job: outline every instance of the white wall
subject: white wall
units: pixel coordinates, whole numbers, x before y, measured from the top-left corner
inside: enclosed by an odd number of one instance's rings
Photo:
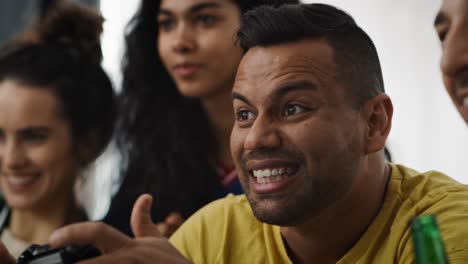
[[[100,4],[101,12],[105,19],[102,38],[103,66],[113,81],[115,89],[120,91],[121,81],[121,59],[124,49],[124,42],[123,35],[125,26],[134,14],[140,2],[139,0],[122,0],[118,1],[112,0],[100,0]],[[90,172],[84,189],[80,191],[78,197],[80,201],[85,207],[88,213],[89,219],[101,219],[107,211],[110,204],[111,193],[116,192],[114,183],[117,179],[119,171],[118,164],[120,160],[114,145],[111,145],[104,155],[99,158],[95,167],[90,168]]]
[[[357,22],[370,36],[373,40],[379,53],[387,92],[392,98],[395,110],[392,130],[388,145],[395,161],[422,171],[435,169],[441,171],[462,182],[468,183],[468,127],[456,111],[444,89],[439,70],[440,46],[432,24],[442,0],[324,0],[319,2],[330,4],[345,10],[354,17]]]
[[[100,7],[102,14],[105,18],[104,27],[102,38],[103,62],[103,66],[111,77],[113,79],[116,89],[120,90],[121,74],[120,70],[121,64],[121,57],[124,50],[124,43],[123,34],[127,23],[135,13],[140,3],[140,0],[100,0]]]

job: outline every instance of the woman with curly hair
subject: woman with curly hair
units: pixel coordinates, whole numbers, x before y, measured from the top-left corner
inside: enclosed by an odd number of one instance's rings
[[[241,14],[254,7],[265,4],[297,3],[297,0],[282,1],[254,0],[143,0],[138,11],[129,24],[126,39],[127,48],[123,66],[123,90],[121,96],[121,117],[117,131],[117,142],[123,156],[122,168],[123,182],[111,204],[110,210],[104,221],[130,235],[130,211],[135,200],[141,193],[151,193],[156,201],[152,210],[153,220],[159,223],[160,231],[167,237],[190,215],[209,202],[230,193],[242,193],[231,158],[229,148],[229,138],[233,120],[231,93],[237,67],[244,53],[235,40],[235,35],[240,25]]]
[[[85,211],[74,196],[74,187],[85,169],[89,166],[104,149],[112,136],[116,111],[116,98],[110,81],[100,65],[102,59],[99,37],[102,30],[103,19],[96,11],[70,3],[62,2],[48,12],[47,16],[41,19],[36,27],[0,49],[0,184],[5,204],[0,214],[0,237],[2,242],[13,256],[17,256],[31,244],[45,244],[53,231],[65,225],[88,219]]]

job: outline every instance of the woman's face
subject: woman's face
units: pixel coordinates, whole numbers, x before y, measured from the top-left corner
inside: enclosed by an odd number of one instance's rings
[[[74,152],[70,127],[61,114],[61,105],[56,96],[48,89],[40,89],[18,82],[10,80],[6,80],[0,83],[0,187],[9,207],[20,210],[42,209],[53,204],[56,199],[68,199],[73,190],[73,186],[76,178],[78,167]]]
[[[233,0],[162,0],[157,20],[159,29],[158,44],[158,51],[165,66],[176,83],[181,94],[185,96],[202,98],[223,93],[230,93],[238,65],[244,52],[235,41],[235,35],[240,25],[240,10]]]

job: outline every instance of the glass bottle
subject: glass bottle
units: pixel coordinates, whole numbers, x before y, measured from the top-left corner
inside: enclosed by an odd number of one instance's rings
[[[411,226],[413,239],[415,258],[415,264],[449,264],[448,260],[443,243],[440,231],[437,224],[436,218],[432,215],[424,215],[411,220]]]

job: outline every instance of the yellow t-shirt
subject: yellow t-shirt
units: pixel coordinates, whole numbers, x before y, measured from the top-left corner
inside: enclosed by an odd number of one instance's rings
[[[445,245],[447,254],[451,264],[468,263],[468,186],[460,184],[441,173],[432,171],[421,174],[403,166],[392,164],[390,177],[384,202],[378,214],[361,238],[350,251],[337,262],[338,264],[365,263],[414,263],[413,250],[409,221],[416,216],[423,214],[432,214],[436,215]],[[275,263],[292,263],[289,259],[281,236],[279,227],[259,222],[252,213],[249,203],[244,195],[238,196],[229,195],[225,198],[211,203],[192,216],[170,239],[171,243],[185,256],[195,263],[234,263],[238,264]]]

